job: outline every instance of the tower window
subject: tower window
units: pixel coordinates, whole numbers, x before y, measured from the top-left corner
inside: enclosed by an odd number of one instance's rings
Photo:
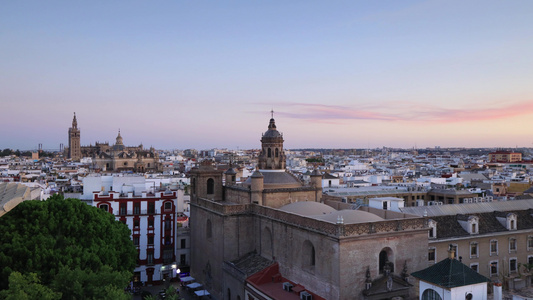
[[[275,157],[278,157],[279,155],[279,151],[277,147],[275,150]]]
[[[214,194],[214,180],[211,178],[210,177],[207,181],[207,194]]]
[[[268,153],[267,156],[270,157],[272,156],[271,150],[272,149],[268,148],[267,153]]]

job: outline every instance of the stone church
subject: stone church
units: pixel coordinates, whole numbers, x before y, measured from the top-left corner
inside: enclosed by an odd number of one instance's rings
[[[416,294],[408,274],[427,267],[428,227],[425,218],[407,214],[370,208],[356,210],[344,203],[322,200],[321,174],[316,170],[312,173],[309,185],[305,185],[285,169],[284,139],[272,118],[262,138],[257,170],[245,182],[237,184],[235,180],[235,171],[230,169],[223,173],[206,161],[191,170],[191,250],[191,274],[218,299],[239,300],[278,299],[406,299]]]
[[[116,172],[129,171],[142,173],[151,171],[155,172],[162,171],[162,165],[159,161],[159,154],[152,148],[145,150],[142,144],[138,146],[125,146],[120,131],[118,133],[115,144],[110,146],[108,142],[104,143],[95,142],[95,145],[81,146],[80,139],[80,132],[77,121],[76,114],[74,113],[72,124],[68,131],[69,147],[65,149],[68,158],[77,161],[84,157],[91,157],[95,169],[103,171],[111,171]]]

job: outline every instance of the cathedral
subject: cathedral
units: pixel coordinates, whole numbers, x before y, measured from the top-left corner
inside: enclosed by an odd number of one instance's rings
[[[69,147],[65,150],[68,158],[79,162],[81,158],[86,157],[91,158],[95,169],[102,171],[122,172],[127,171],[143,173],[146,172],[157,172],[162,171],[162,166],[160,162],[158,153],[152,148],[145,150],[142,144],[138,146],[125,146],[120,131],[118,133],[115,144],[110,146],[108,142],[104,143],[95,142],[95,145],[81,146],[80,139],[80,128],[79,130],[75,112],[72,124],[68,131]]]
[[[427,267],[428,228],[427,221],[422,217],[366,207],[358,210],[352,209],[347,203],[322,200],[321,174],[316,170],[312,172],[310,184],[305,185],[292,174],[285,170],[284,137],[278,130],[272,115],[267,131],[263,133],[257,170],[243,183],[236,183],[234,170],[230,168],[224,173],[214,168],[210,162],[203,162],[191,171],[191,249],[196,249],[191,254],[191,274],[218,299],[254,300],[259,299],[405,299],[416,293],[408,273]]]

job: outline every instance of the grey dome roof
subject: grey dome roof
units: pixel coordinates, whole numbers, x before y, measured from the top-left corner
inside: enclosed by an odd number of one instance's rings
[[[263,137],[267,137],[267,138],[271,137],[275,138],[278,137],[282,137],[281,133],[276,129],[275,121],[272,117],[270,120],[270,122],[268,128],[268,129],[263,135]]]
[[[310,216],[326,214],[330,214],[336,210],[334,208],[319,202],[309,201],[303,201],[299,202],[296,202],[285,205],[278,209],[283,211],[297,214],[305,216]]]
[[[287,212],[296,214],[331,223],[336,223],[341,216],[344,224],[350,224],[372,222],[383,221],[384,219],[374,214],[365,211],[357,210],[335,210],[334,208],[322,203],[311,201],[304,201],[300,202],[294,202],[281,207],[280,210]]]
[[[336,211],[329,214],[313,216],[317,219],[323,220],[331,223],[335,223],[338,221],[338,217],[341,216],[344,224],[364,223],[369,222],[383,221],[384,219],[374,214],[365,211],[357,210],[339,210],[341,211]]]
[[[302,182],[298,180],[295,176],[288,173],[284,170],[278,170],[274,171],[268,170],[259,170],[261,171],[256,170],[243,184],[250,185],[251,183],[251,178],[263,177],[264,188],[272,188],[272,186],[276,186],[278,188],[284,188],[284,187],[288,188],[299,187],[303,186]]]
[[[230,168],[224,173],[229,175],[233,175],[237,174],[235,170],[232,168]]]

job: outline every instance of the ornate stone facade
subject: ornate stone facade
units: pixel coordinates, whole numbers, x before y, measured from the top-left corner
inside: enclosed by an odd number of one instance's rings
[[[244,279],[250,274],[231,263],[253,253],[278,264],[280,273],[286,278],[305,287],[314,294],[326,299],[371,299],[382,282],[387,282],[389,276],[394,275],[390,290],[383,291],[385,296],[393,296],[414,294],[414,288],[399,274],[426,268],[428,227],[424,218],[394,212],[371,209],[367,212],[357,210],[339,211],[321,203],[321,174],[313,172],[316,177],[309,186],[304,185],[284,170],[283,139],[272,131],[277,131],[272,118],[267,133],[263,134],[261,155],[258,170],[243,184],[236,186],[232,180],[226,180],[226,186],[222,185],[222,172],[205,163],[191,171],[192,190],[191,195],[191,275],[204,285],[218,299],[228,299],[228,294],[234,299],[245,299]],[[307,215],[284,210],[286,206],[296,205],[325,207],[334,213],[339,213],[337,222],[327,221],[321,215]],[[391,266],[390,274],[384,275],[384,265]],[[363,221],[370,215],[377,221],[371,222]],[[362,292],[371,288],[374,282],[376,287],[366,294]],[[341,215],[354,217],[344,222]],[[231,174],[227,172],[226,178],[231,178]],[[404,264],[408,271],[402,272]]]
[[[118,172],[127,171],[143,173],[152,171],[157,172],[162,171],[162,165],[159,161],[159,154],[152,148],[148,149],[144,149],[142,144],[138,146],[125,146],[120,131],[118,133],[115,144],[110,146],[108,142],[104,143],[97,142],[95,145],[84,146],[80,146],[80,131],[77,127],[77,122],[76,115],[74,115],[72,126],[69,130],[69,148],[66,150],[69,158],[75,161],[79,161],[83,157],[89,157],[92,159],[94,168],[103,171],[109,171]]]
[[[68,133],[68,139],[69,143],[68,152],[68,158],[72,159],[74,161],[79,161],[81,158],[80,134],[80,130],[77,127],[77,122],[76,115],[74,112],[74,115],[72,123],[72,127],[69,128]]]

